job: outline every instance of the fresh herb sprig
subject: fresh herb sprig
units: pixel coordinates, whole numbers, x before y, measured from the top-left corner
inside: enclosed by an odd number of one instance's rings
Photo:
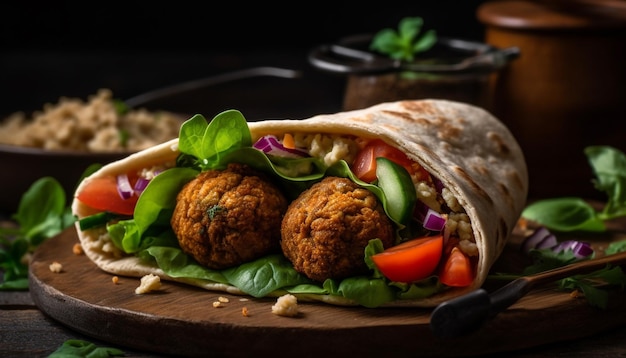
[[[574,275],[557,281],[558,288],[562,290],[569,291],[580,290],[591,306],[603,309],[607,307],[608,301],[608,292],[601,287],[620,287],[623,289],[626,284],[626,274],[620,266],[607,265],[603,268],[583,275]],[[550,249],[534,249],[529,252],[533,263],[525,268],[521,275],[527,275],[539,273],[567,265],[575,262],[579,260],[570,249],[557,253]],[[620,252],[621,242],[616,242],[609,245],[605,251],[606,254]]]
[[[414,60],[416,54],[427,51],[434,46],[437,40],[437,36],[435,31],[431,29],[419,36],[423,25],[423,19],[420,17],[407,17],[400,20],[397,31],[391,28],[386,28],[375,34],[370,45],[370,50],[379,52],[388,56],[393,59],[401,60],[409,62]]]
[[[23,194],[16,213],[11,218],[16,224],[0,228],[0,269],[5,274],[0,285],[0,290],[28,290],[28,255],[32,253],[34,249],[47,239],[56,235],[74,223],[74,219],[71,213],[70,207],[66,205],[66,194],[60,183],[52,177],[42,177],[33,183],[29,189]]]
[[[558,283],[560,290],[580,290],[590,305],[598,308],[605,309],[608,305],[608,291],[601,288],[601,286],[619,286],[623,289],[626,284],[626,275],[620,266],[607,265],[605,268],[583,275],[576,275],[560,280]]]
[[[48,356],[48,358],[76,358],[80,357],[99,358],[103,358],[121,356],[125,356],[125,352],[117,348],[107,347],[101,347],[91,342],[77,339],[66,340],[60,347]]]
[[[585,274],[572,276],[556,281],[558,289],[571,292],[577,290],[582,292],[589,305],[594,307],[603,309],[607,307],[609,298],[608,293],[604,288],[613,287],[619,287],[623,290],[626,285],[626,274],[621,266],[607,264],[604,268]],[[521,274],[501,273],[496,273],[488,275],[490,280],[506,281],[511,281],[524,276],[536,274],[568,265],[580,260],[574,254],[572,250],[556,251],[549,249],[531,249],[528,253],[532,262],[522,270]],[[626,240],[610,243],[604,253],[608,255],[626,250]],[[595,255],[590,255],[589,258],[593,257]]]
[[[71,212],[71,207],[67,202],[67,195],[63,187],[58,180],[52,177],[47,176],[37,179],[22,196],[18,205],[17,212],[10,217],[9,225],[0,226],[0,290],[28,290],[28,265],[29,257],[40,244],[58,234],[75,223],[76,219]],[[78,183],[102,167],[101,163],[94,163],[87,167],[79,179]]]
[[[521,217],[533,221],[551,230],[562,232],[603,232],[607,231],[606,222],[613,219],[626,216],[626,156],[622,151],[610,146],[590,146],[583,149],[593,170],[595,177],[592,181],[595,188],[607,194],[607,203],[599,210],[582,198],[576,197],[568,197],[545,199],[529,204],[523,211]],[[607,265],[605,268],[585,275],[576,275],[558,281],[559,288],[565,290],[580,290],[592,306],[603,308],[607,305],[608,293],[599,287],[603,285],[626,287],[626,275],[620,266]],[[532,274],[567,265],[575,260],[571,251],[557,254],[549,250],[531,250],[530,255],[534,263],[524,269],[523,274]],[[610,244],[605,251],[606,255],[626,251],[626,240],[621,240]]]
[[[590,232],[606,232],[606,227],[605,223],[609,220],[624,216],[626,216],[626,155],[616,148],[609,146],[592,146],[584,148],[585,153],[596,177],[593,181],[595,188],[607,194],[607,202],[601,210],[597,210],[589,203],[582,198],[576,197],[568,197],[545,199],[529,204],[522,212],[522,217],[538,223],[554,231],[569,232],[573,231]]]

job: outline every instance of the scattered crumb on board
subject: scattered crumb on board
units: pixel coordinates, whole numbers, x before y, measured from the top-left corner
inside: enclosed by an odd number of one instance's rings
[[[139,294],[148,293],[160,289],[161,285],[161,281],[159,276],[153,274],[149,274],[142,277],[140,282],[140,286],[135,289],[135,294]]]
[[[55,273],[59,273],[61,272],[63,268],[62,264],[56,261],[53,261],[49,266],[50,271]]]
[[[84,252],[83,251],[82,247],[80,243],[75,243],[72,248],[72,252],[76,255],[80,255]]]
[[[293,317],[298,315],[298,308],[297,299],[294,295],[286,294],[287,295],[280,296],[272,307],[272,313],[281,316]]]

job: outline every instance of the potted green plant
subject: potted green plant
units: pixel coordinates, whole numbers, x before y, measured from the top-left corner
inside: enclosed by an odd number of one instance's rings
[[[317,46],[309,55],[309,62],[320,70],[348,75],[343,104],[343,110],[361,109],[379,103],[405,99],[437,98],[454,100],[468,103],[490,109],[489,77],[519,55],[518,48],[499,49],[483,43],[455,38],[439,37],[434,29],[423,30],[424,20],[420,17],[406,17],[400,20],[397,29],[385,28],[373,35],[368,34],[356,35],[341,39],[335,44]]]

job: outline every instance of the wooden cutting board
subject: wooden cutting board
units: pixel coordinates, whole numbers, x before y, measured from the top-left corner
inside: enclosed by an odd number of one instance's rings
[[[30,266],[30,290],[33,300],[41,310],[54,319],[81,333],[117,345],[158,353],[192,356],[240,357],[253,355],[295,356],[299,358],[324,356],[385,357],[473,355],[509,351],[588,336],[626,324],[626,291],[610,290],[609,307],[605,310],[594,308],[583,299],[572,297],[568,292],[558,291],[555,283],[535,289],[508,309],[489,321],[479,330],[461,337],[445,339],[434,336],[429,327],[430,309],[337,307],[319,303],[299,302],[299,316],[290,318],[273,314],[271,308],[277,299],[257,299],[213,292],[164,281],[160,290],[141,295],[134,292],[139,285],[139,278],[119,277],[119,283],[113,283],[113,275],[103,272],[84,255],[73,254],[72,248],[78,241],[75,229],[71,228],[42,244],[35,253]],[[512,273],[525,265],[524,257],[519,253],[518,245],[522,237],[516,233],[494,268],[494,272]],[[601,237],[586,237],[600,253],[609,241],[626,239],[626,222],[614,222],[610,233]],[[56,261],[64,267],[60,273],[51,272],[49,265]],[[229,299],[217,308],[212,305],[221,297]]]

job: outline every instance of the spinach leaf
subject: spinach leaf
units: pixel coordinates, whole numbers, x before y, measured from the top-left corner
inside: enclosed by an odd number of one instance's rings
[[[24,259],[25,255],[33,252],[36,247],[46,240],[58,234],[75,222],[75,218],[72,216],[70,207],[66,205],[66,194],[60,183],[52,177],[42,177],[33,183],[29,189],[24,193],[19,203],[17,212],[11,216],[15,223],[15,227],[0,227],[0,268],[4,273],[3,281],[0,285],[0,290],[28,290],[28,264]]]
[[[596,177],[594,181],[595,188],[603,192],[607,195],[608,199],[607,203],[600,214],[601,220],[606,220],[626,215],[626,155],[615,148],[606,146],[592,146],[585,148],[585,153],[589,160]]]
[[[116,348],[106,347],[100,347],[90,342],[82,340],[71,339],[66,341],[56,350],[47,357],[50,358],[76,358],[81,357],[98,358],[102,358],[118,356],[124,356],[125,354],[123,351]]]
[[[571,231],[577,231],[602,232],[606,230],[604,223],[599,214],[590,204],[581,198],[571,197],[546,199],[529,204],[523,211],[522,216],[526,218],[537,222],[552,230],[564,232]]]
[[[304,284],[312,284],[313,282],[304,276],[294,270],[292,264],[282,255],[277,254],[273,255],[269,255],[251,262],[245,263],[239,266],[221,271],[231,284],[239,288],[243,291],[255,297],[262,297],[266,296],[270,293],[286,287]]]
[[[606,231],[605,221],[626,215],[626,155],[616,148],[609,146],[591,146],[585,148],[585,153],[596,177],[593,181],[596,189],[604,192],[607,196],[607,201],[602,210],[597,210],[582,198],[572,197],[545,199],[529,204],[523,211],[521,216],[553,230],[562,232],[571,231],[602,232]]]
[[[201,115],[196,115],[184,123],[181,127],[179,138],[179,150],[183,153],[193,156],[197,159],[197,165],[202,169],[218,169],[223,162],[222,157],[231,151],[239,148],[252,146],[251,137],[246,121],[241,112],[234,110],[227,110],[219,114],[209,122]]]
[[[176,204],[176,196],[184,185],[198,175],[198,171],[191,168],[170,168],[155,176],[150,182],[144,190],[138,200],[135,208],[134,219],[140,235],[147,231],[150,226],[155,225],[163,227],[169,227],[171,218]]]

